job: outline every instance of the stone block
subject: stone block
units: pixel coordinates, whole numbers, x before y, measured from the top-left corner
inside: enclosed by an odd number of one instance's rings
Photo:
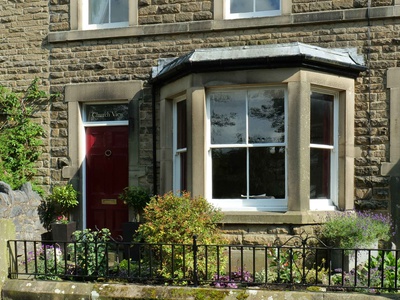
[[[16,238],[15,226],[11,220],[9,219],[0,219],[0,233],[1,231],[0,238],[0,265],[3,266],[0,270],[0,294],[2,294],[2,287],[7,277],[8,273],[8,268],[4,266],[9,266],[9,257],[7,249],[7,241]]]
[[[243,237],[243,244],[246,245],[266,245],[264,246],[272,245],[274,242],[276,238],[276,236],[275,235],[259,234],[245,234]]]

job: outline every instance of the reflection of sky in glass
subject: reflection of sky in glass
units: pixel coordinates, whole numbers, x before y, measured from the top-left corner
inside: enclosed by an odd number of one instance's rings
[[[284,95],[283,90],[275,90],[268,89],[264,90],[249,90],[249,143],[259,143],[284,142]]]
[[[280,8],[280,0],[231,0],[230,3],[230,12],[233,13],[247,13],[257,11],[255,12],[260,11],[279,10]]]
[[[228,144],[245,143],[246,131],[246,115],[245,117],[246,109],[246,95],[245,91],[240,91],[238,92],[225,92],[211,93],[210,98],[211,124],[211,140],[212,144]]]

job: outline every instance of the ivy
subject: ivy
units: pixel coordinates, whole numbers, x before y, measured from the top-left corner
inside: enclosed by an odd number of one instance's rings
[[[8,183],[13,189],[17,189],[24,183],[32,180],[36,173],[35,164],[41,154],[42,139],[44,135],[44,130],[40,124],[34,122],[33,117],[36,112],[44,108],[52,96],[39,89],[38,80],[36,77],[32,82],[25,92],[20,94],[13,92],[0,85],[0,180]]]

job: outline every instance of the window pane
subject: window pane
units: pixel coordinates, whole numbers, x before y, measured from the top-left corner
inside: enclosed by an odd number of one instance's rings
[[[212,149],[212,199],[233,198],[241,198],[241,195],[246,195],[247,191],[246,184],[246,148],[227,148],[223,149]]]
[[[111,0],[111,22],[128,22],[129,16],[129,10],[128,1],[130,0]]]
[[[233,13],[242,13],[253,12],[253,0],[231,0],[230,3],[230,12]],[[218,0],[220,1],[222,0]]]
[[[268,198],[278,198],[282,199],[285,198],[285,147],[269,147],[265,148],[249,148],[249,166],[250,196],[264,196]]]
[[[180,158],[180,188],[178,189],[182,190],[180,191],[187,190],[187,153],[185,152],[183,152],[179,154]]]
[[[89,24],[100,24],[109,23],[109,0],[89,0]]]
[[[331,149],[321,149],[311,148],[310,151],[311,156],[310,161],[311,162],[310,169],[310,196],[312,199],[323,198],[330,199],[330,181]]]
[[[211,144],[241,144],[245,143],[246,137],[246,93],[242,91],[236,92],[215,92],[210,95],[211,130]]]
[[[275,90],[267,89],[265,90],[250,90],[249,95],[249,143],[261,143],[284,142],[284,101],[284,90]]]
[[[186,101],[179,101],[177,104],[177,148],[179,149],[186,148],[187,125],[186,120]]]
[[[280,0],[256,0],[255,12],[256,11],[261,11],[276,10],[280,10]]]
[[[312,144],[316,144],[333,145],[333,110],[334,96],[330,95],[322,94],[313,92],[311,96],[311,134],[310,139]]]

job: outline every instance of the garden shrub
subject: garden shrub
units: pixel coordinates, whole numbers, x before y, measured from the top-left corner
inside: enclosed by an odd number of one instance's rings
[[[174,281],[189,278],[193,275],[193,254],[192,250],[193,236],[196,234],[199,246],[197,255],[198,261],[198,278],[210,280],[217,271],[217,263],[222,270],[224,266],[223,248],[215,245],[223,243],[222,235],[216,225],[222,220],[222,213],[201,197],[192,198],[189,192],[184,192],[178,196],[170,192],[162,196],[154,196],[150,201],[144,210],[143,215],[145,222],[141,224],[134,239],[137,242],[143,242],[151,244],[168,244],[158,248],[155,252],[155,259],[158,260],[158,274],[164,278]],[[205,247],[204,245],[214,245],[214,246]],[[172,246],[172,244],[182,244]]]
[[[365,212],[337,212],[328,216],[326,222],[320,226],[320,236],[328,245],[340,248],[349,249],[359,248],[365,247],[379,240],[388,241],[393,235],[393,224],[390,216],[381,213]]]

